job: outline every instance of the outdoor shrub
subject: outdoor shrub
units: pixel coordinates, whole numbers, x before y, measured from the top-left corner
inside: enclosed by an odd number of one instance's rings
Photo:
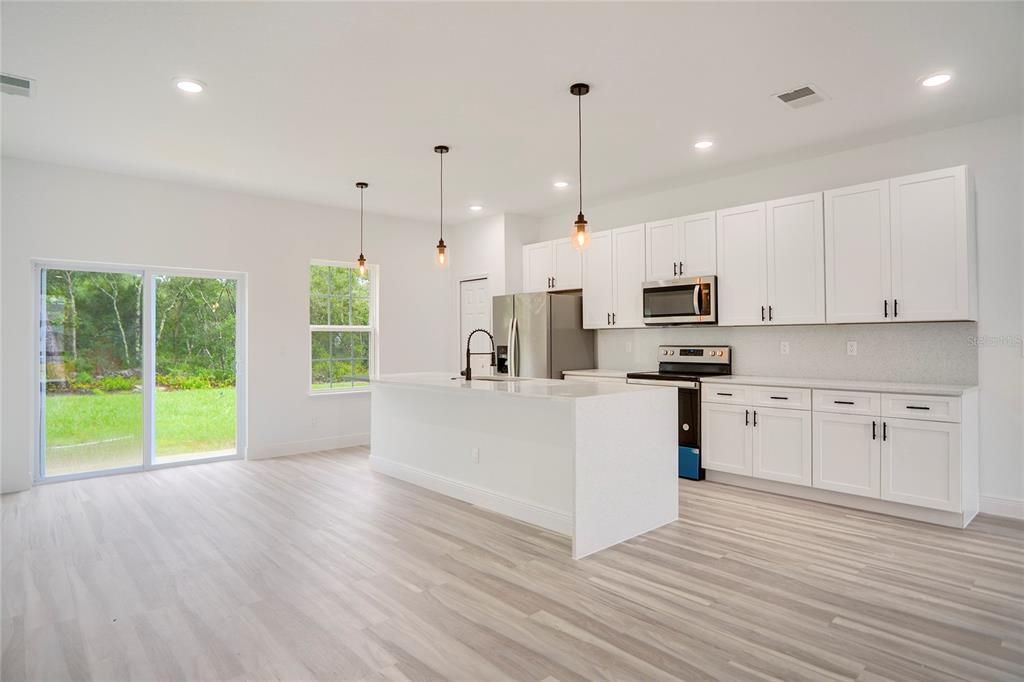
[[[101,378],[98,382],[98,387],[101,391],[108,392],[130,391],[134,389],[136,384],[135,380],[127,377],[116,375],[112,375]]]

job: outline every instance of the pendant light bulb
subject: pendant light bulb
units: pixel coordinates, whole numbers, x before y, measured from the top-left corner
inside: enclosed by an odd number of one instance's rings
[[[590,86],[585,83],[576,83],[570,86],[570,93],[577,97],[578,105],[578,159],[579,181],[578,185],[579,193],[579,212],[574,225],[571,241],[572,246],[578,250],[586,249],[590,243],[590,235],[587,229],[587,222],[583,213],[582,199],[583,193],[582,170],[582,96],[589,94]]]
[[[356,185],[360,192],[360,253],[357,261],[360,278],[365,278],[367,272],[366,259],[363,253],[363,216],[364,212],[363,199],[363,192],[368,187],[368,183],[364,182],[357,182]]]
[[[434,151],[439,155],[440,161],[440,199],[439,240],[436,247],[436,263],[439,268],[447,268],[449,261],[446,245],[443,238],[443,218],[444,200],[443,185],[444,181],[443,164],[444,154],[449,153],[449,147],[444,145],[439,145],[434,147]]]

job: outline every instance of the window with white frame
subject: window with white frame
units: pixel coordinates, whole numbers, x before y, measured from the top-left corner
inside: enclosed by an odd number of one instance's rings
[[[311,390],[316,393],[353,391],[366,388],[375,371],[376,325],[376,266],[368,266],[366,274],[361,276],[356,264],[321,261],[313,261],[310,266],[309,310],[311,361]]]

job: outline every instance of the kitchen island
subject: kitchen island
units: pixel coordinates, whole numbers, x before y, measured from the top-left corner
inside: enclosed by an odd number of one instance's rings
[[[677,393],[671,388],[535,379],[497,380],[486,377],[469,381],[446,373],[417,373],[384,376],[372,382],[371,419],[371,469],[570,537],[574,559],[585,556],[678,519]]]

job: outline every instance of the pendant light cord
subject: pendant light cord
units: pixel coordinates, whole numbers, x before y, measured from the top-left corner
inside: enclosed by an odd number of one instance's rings
[[[578,162],[579,184],[579,211],[582,215],[582,117],[581,108],[582,96],[577,94],[578,104]]]
[[[360,187],[360,253],[362,256],[363,248],[363,220],[364,204],[363,200],[364,194],[364,188]]]
[[[443,162],[444,154],[440,152],[440,211],[439,234],[440,240],[443,241]]]

